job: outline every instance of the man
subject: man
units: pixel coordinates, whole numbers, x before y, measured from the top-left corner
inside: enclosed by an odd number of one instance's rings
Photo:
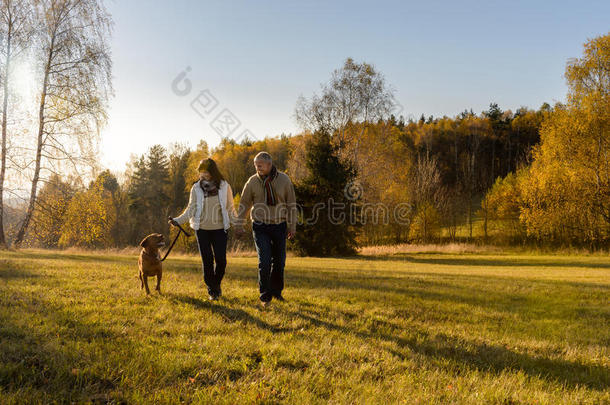
[[[296,199],[293,185],[290,179],[285,173],[278,171],[273,164],[270,154],[266,152],[259,152],[254,159],[254,165],[257,173],[249,178],[242,191],[236,223],[243,225],[238,233],[244,233],[243,226],[247,212],[252,207],[251,214],[253,234],[259,261],[258,272],[260,299],[263,307],[267,307],[273,298],[283,301],[282,292],[284,285],[284,270],[286,255],[286,238],[291,239],[296,233]]]

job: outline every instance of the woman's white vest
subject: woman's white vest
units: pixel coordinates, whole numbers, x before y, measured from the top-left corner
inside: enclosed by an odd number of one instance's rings
[[[198,180],[191,188],[191,196],[195,193],[195,202],[194,206],[190,205],[184,213],[180,217],[174,218],[179,224],[185,222],[183,217],[188,216],[190,226],[194,230],[198,230],[199,228],[201,216],[203,209],[204,198],[206,198]],[[222,180],[218,191],[219,201],[221,208],[224,229],[228,230],[230,226],[230,219],[227,207],[227,191],[228,183],[224,180]]]

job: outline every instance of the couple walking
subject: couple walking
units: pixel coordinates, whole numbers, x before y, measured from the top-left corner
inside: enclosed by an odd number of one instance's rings
[[[222,295],[221,284],[226,268],[226,253],[228,230],[233,223],[237,226],[236,233],[243,235],[247,212],[251,207],[252,230],[258,257],[258,279],[261,304],[266,307],[273,298],[283,301],[282,292],[284,285],[284,270],[286,255],[286,239],[294,236],[296,228],[296,202],[294,188],[290,178],[274,166],[270,155],[266,152],[260,152],[254,158],[256,173],[248,179],[241,194],[239,207],[236,213],[233,203],[233,193],[231,187],[220,172],[214,160],[208,158],[201,161],[198,168],[199,180],[192,186],[188,206],[180,216],[174,218],[170,217],[169,222],[174,225],[188,222],[196,234],[199,250],[203,264],[204,280],[207,286],[210,300],[216,300]]]

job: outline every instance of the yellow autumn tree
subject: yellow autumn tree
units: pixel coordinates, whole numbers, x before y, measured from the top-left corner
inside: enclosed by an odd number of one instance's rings
[[[404,222],[396,221],[397,208],[409,201],[408,175],[412,160],[413,151],[401,138],[403,134],[394,124],[388,121],[382,121],[375,123],[352,123],[348,125],[343,138],[344,142],[343,158],[352,157],[356,170],[356,178],[352,188],[352,193],[357,193],[358,203],[362,208],[355,216],[354,220],[362,223],[364,227],[361,236],[363,244],[380,244],[407,239],[408,227]]]
[[[505,178],[498,178],[494,184],[485,196],[482,205],[486,204],[490,230],[492,234],[510,240],[515,239],[522,240],[526,233],[524,225],[520,219],[522,196],[520,182],[523,177],[528,175],[527,169],[523,169],[515,173],[509,173]],[[484,216],[480,212],[479,216]]]
[[[568,103],[564,106],[558,105],[542,124],[541,133],[541,144],[534,151],[534,161],[522,189],[523,195],[523,206],[521,210],[521,219],[526,225],[529,234],[541,238],[552,238],[564,242],[584,242],[597,246],[610,239],[610,33],[593,39],[585,44],[583,58],[569,60],[565,75],[569,86]]]
[[[57,175],[52,175],[42,188],[38,196],[36,208],[33,214],[31,227],[28,232],[27,243],[30,245],[34,245],[48,248],[57,247],[61,234],[62,223],[64,214],[67,210],[74,192],[73,187],[70,182],[64,181]]]
[[[64,247],[73,246],[91,248],[102,248],[112,246],[114,242],[112,236],[112,228],[115,221],[116,212],[113,205],[111,192],[104,188],[104,183],[99,179],[86,190],[76,193],[72,199],[64,215],[61,236],[59,240],[59,246]]]

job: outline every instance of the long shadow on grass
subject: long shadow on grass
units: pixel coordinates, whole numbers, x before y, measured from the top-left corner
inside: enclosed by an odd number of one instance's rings
[[[610,292],[610,285],[558,280],[540,280],[502,276],[438,273],[405,271],[395,276],[388,276],[384,270],[362,272],[358,270],[348,271],[330,271],[323,269],[295,268],[287,270],[286,279],[288,288],[310,289],[317,292],[333,290],[332,295],[338,295],[337,289],[346,290],[338,294],[351,294],[370,293],[367,298],[387,303],[389,293],[428,301],[445,302],[453,305],[469,305],[504,313],[516,314],[533,321],[543,319],[556,319],[564,321],[581,319],[585,316],[598,318],[601,323],[610,322],[610,312],[602,309],[582,307],[578,299],[586,293],[591,300],[591,292],[601,304],[601,297]],[[257,281],[256,271],[239,266],[233,266],[227,273],[227,279],[255,285]],[[194,272],[189,266],[172,266],[171,270],[181,272]],[[548,294],[549,291],[561,291],[567,298],[558,303],[555,294]]]
[[[555,281],[521,280],[506,278],[463,275],[452,277],[449,281],[427,279],[437,275],[430,273],[405,273],[406,277],[395,278],[366,276],[353,272],[356,277],[326,272],[315,273],[310,271],[305,272],[296,270],[286,273],[287,287],[294,286],[301,289],[309,289],[317,291],[329,290],[344,289],[355,293],[359,291],[376,293],[368,298],[387,303],[387,293],[398,294],[411,298],[416,298],[429,301],[445,302],[455,305],[471,305],[506,313],[524,314],[530,319],[564,319],[579,318],[587,309],[578,304],[578,295],[587,290],[597,292],[601,297],[610,288],[604,285]],[[574,296],[561,303],[557,303],[553,296],[537,294],[536,289],[555,289],[565,286],[575,289]],[[247,282],[255,282],[255,275],[241,271],[230,273],[229,278]],[[499,281],[509,286],[521,285],[530,291],[523,293],[512,291],[503,293],[498,286]],[[606,312],[594,312],[595,316],[610,320],[610,314]],[[459,285],[473,279],[485,283],[485,286],[469,284]]]
[[[236,322],[241,322],[265,330],[275,333],[290,332],[296,329],[294,328],[286,328],[274,326],[267,323],[261,319],[256,317],[241,309],[228,307],[223,305],[222,301],[211,302],[202,300],[198,298],[182,294],[170,294],[172,301],[189,304],[196,308],[209,310],[213,313],[219,315],[224,321],[233,323]],[[227,299],[223,299],[223,301],[228,301]]]
[[[610,258],[607,263],[585,261],[581,261],[572,259],[568,260],[546,260],[526,258],[522,259],[517,259],[509,257],[488,258],[477,256],[471,256],[467,255],[458,257],[424,257],[414,254],[394,254],[392,255],[383,255],[359,256],[360,259],[366,261],[385,261],[400,260],[420,264],[447,265],[453,266],[502,267],[571,267],[610,269]]]
[[[85,262],[134,262],[137,266],[138,255],[107,255],[95,253],[96,254],[78,254],[66,252],[61,252],[53,253],[52,251],[46,252],[15,251],[17,252],[11,252],[6,255],[12,259],[18,259],[22,258],[38,260],[71,260]]]
[[[522,371],[534,378],[541,376],[550,380],[573,387],[582,386],[597,390],[606,390],[610,385],[610,368],[601,366],[595,366],[569,361],[537,357],[515,352],[498,345],[488,345],[484,343],[457,338],[442,334],[431,336],[426,332],[421,330],[416,331],[420,338],[407,338],[385,333],[372,333],[353,328],[343,326],[321,319],[314,313],[302,309],[298,311],[285,311],[288,316],[299,318],[317,327],[323,328],[329,331],[336,331],[342,334],[351,334],[367,340],[378,339],[397,344],[401,350],[387,350],[392,354],[403,360],[410,357],[403,351],[406,349],[433,359],[445,359],[454,362],[456,366],[455,372],[459,373],[461,366],[484,372],[491,372],[497,374],[507,371]],[[426,339],[421,339],[422,334]]]
[[[288,281],[299,287],[325,288],[336,287],[354,289],[378,290],[382,292],[406,293],[411,290],[395,286],[397,285],[411,283],[428,287],[443,287],[452,286],[447,281],[463,282],[467,280],[476,280],[489,283],[503,282],[512,284],[521,283],[531,286],[573,287],[579,289],[593,289],[610,293],[610,285],[606,284],[570,281],[566,280],[545,280],[493,275],[461,274],[402,270],[398,276],[392,276],[384,275],[389,269],[370,270],[364,274],[358,270],[334,271],[329,271],[323,268],[289,268],[285,271]],[[256,269],[244,266],[231,265],[227,272],[227,278],[257,283],[257,274]],[[174,264],[167,266],[169,271],[185,272],[190,273],[200,272],[200,266],[193,266],[189,264]],[[394,285],[386,285],[389,281]],[[470,291],[472,286],[467,287]]]
[[[0,260],[0,279],[8,280],[13,279],[21,279],[36,278],[41,276],[29,270],[25,269],[19,266],[19,264],[9,260]]]
[[[0,299],[0,361],[0,390],[9,393],[29,394],[39,398],[33,401],[56,402],[64,402],[68,398],[77,402],[95,399],[102,402],[110,402],[113,391],[119,386],[119,382],[97,371],[81,371],[78,366],[83,365],[83,353],[65,348],[65,342],[114,341],[119,336],[100,325],[81,322],[77,315],[49,301],[14,291],[11,296],[22,305],[9,305]],[[21,316],[15,316],[15,311],[26,312]],[[30,313],[32,307],[38,308],[35,314]],[[27,397],[22,398],[23,402],[28,402]]]

